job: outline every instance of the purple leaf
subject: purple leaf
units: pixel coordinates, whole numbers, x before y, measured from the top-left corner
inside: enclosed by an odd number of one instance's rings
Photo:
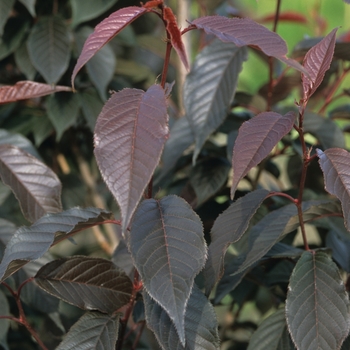
[[[323,152],[317,148],[317,152],[319,159],[319,163],[324,175],[325,185],[325,189],[331,194],[336,196],[341,201],[344,218],[346,228],[350,231],[350,153],[343,149],[337,148],[332,148]]]
[[[0,104],[18,101],[19,100],[23,100],[31,98],[34,98],[51,94],[60,91],[71,91],[71,87],[59,86],[55,86],[47,84],[38,83],[30,81],[21,81],[12,86],[4,86],[0,87]]]
[[[96,26],[93,33],[89,36],[85,43],[82,51],[79,57],[73,72],[71,80],[72,80],[72,85],[74,88],[74,81],[75,77],[79,71],[96,53],[116,35],[129,24],[140,16],[148,10],[142,7],[131,6],[133,7],[129,7],[123,8],[111,14],[109,17],[105,19]]]
[[[163,89],[158,85],[153,85],[146,92],[135,89],[125,89],[112,95],[105,105],[97,121],[95,131],[95,155],[104,180],[120,206],[122,218],[122,230],[125,232],[144,191],[151,178],[160,158],[163,147],[169,132],[166,99]]]
[[[271,151],[278,142],[292,129],[296,115],[292,112],[289,112],[283,116],[274,112],[264,112],[259,114],[250,120],[244,122],[239,130],[239,133],[234,146],[232,159],[233,173],[233,181],[231,191],[231,197],[233,198],[239,181],[255,166],[259,164]]]
[[[333,57],[335,45],[337,28],[335,28],[326,37],[313,47],[307,52],[304,58],[303,65],[307,71],[309,76],[302,74],[302,79],[304,94],[304,99],[309,99],[310,97],[316,90],[321,83],[323,79],[326,72],[329,68]]]

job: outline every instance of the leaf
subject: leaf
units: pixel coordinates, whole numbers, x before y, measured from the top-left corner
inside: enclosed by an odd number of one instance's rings
[[[252,168],[260,163],[264,158],[268,156],[271,151],[282,138],[291,131],[296,117],[293,112],[289,112],[283,116],[274,112],[264,112],[243,123],[239,130],[239,133],[234,146],[232,159],[233,173],[233,178],[231,192],[231,198],[233,198],[239,182]]]
[[[19,46],[17,50],[15,51],[14,56],[16,64],[20,70],[26,77],[29,80],[33,80],[36,74],[36,70],[32,63],[31,63],[26,43],[24,43],[20,46]]]
[[[227,177],[230,169],[230,163],[226,159],[220,158],[209,158],[201,161],[196,164],[192,169],[190,176],[190,182],[192,186],[195,191],[197,198],[197,206],[199,206],[207,200],[218,192],[224,185],[227,181]]]
[[[159,161],[164,144],[168,136],[168,124],[166,98],[163,89],[158,85],[153,85],[146,92],[135,89],[125,89],[112,95],[105,105],[97,120],[94,138],[96,159],[105,182],[120,206],[122,219],[122,231],[125,232],[129,225],[133,214],[146,188]]]
[[[112,79],[114,74],[116,63],[115,53],[113,51],[110,45],[107,44],[100,49],[86,64],[86,68],[90,78],[98,90],[101,97],[104,101],[106,98],[106,89],[108,85]],[[76,45],[79,52],[83,49],[84,43],[93,31],[91,27],[85,26],[80,28],[75,34]]]
[[[80,104],[86,121],[89,127],[92,131],[94,130],[97,118],[103,107],[103,105],[102,101],[97,92],[94,88],[90,88],[86,90],[79,93],[78,92],[78,96],[80,100]]]
[[[172,350],[212,350],[219,349],[219,339],[215,312],[211,304],[206,298],[196,285],[194,285],[188,303],[185,316],[185,328],[186,344],[184,347],[180,341],[176,330],[167,313],[150,297],[146,291],[142,292],[145,304],[146,319],[148,327],[154,332],[159,343],[163,349]]]
[[[349,199],[350,193],[350,177],[349,170],[350,154],[346,150],[338,148],[332,148],[323,152],[317,148],[317,152],[319,159],[319,163],[324,175],[325,185],[325,189],[331,194],[336,196],[340,200],[342,207],[346,229],[350,230],[350,203]]]
[[[279,13],[279,17],[278,19],[279,21],[296,23],[307,24],[308,22],[308,18],[304,15],[294,11],[283,11]],[[260,19],[259,18],[259,22],[264,23],[269,22],[273,23],[275,19],[275,13],[271,13],[273,14],[267,15],[265,16]]]
[[[28,12],[33,16],[31,17],[36,17],[35,6],[36,0],[18,0],[27,8]]]
[[[249,193],[232,204],[216,219],[211,230],[211,241],[208,252],[208,259],[205,266],[204,273],[206,289],[206,294],[208,296],[214,285],[221,277],[224,271],[224,257],[227,249],[230,244],[238,241],[248,228],[251,219],[269,193],[267,190],[260,189]]]
[[[317,349],[340,349],[341,345],[348,334],[350,329],[349,300],[345,287],[337,267],[329,255],[322,251],[306,251],[301,257],[295,267],[290,280],[286,304],[286,315],[289,331],[294,342],[298,349],[306,349],[310,350]]]
[[[285,317],[285,311],[283,307],[274,313],[263,321],[255,332],[250,340],[249,345],[247,350],[267,350],[265,349],[274,350],[294,350],[295,348],[290,338],[287,327]]]
[[[79,0],[70,0],[71,5],[72,9],[72,26],[74,27],[78,25],[83,22],[85,22],[98,17],[112,7],[118,0],[85,0],[83,3]]]
[[[0,104],[18,101],[19,100],[23,100],[31,98],[34,98],[51,94],[60,91],[71,91],[71,88],[63,86],[56,86],[28,81],[21,81],[12,86],[4,86],[0,87]]]
[[[94,31],[88,38],[85,43],[81,53],[75,66],[73,72],[71,80],[74,89],[74,81],[75,77],[79,71],[97,52],[115,36],[123,29],[141,15],[146,12],[146,8],[133,6],[129,7],[123,8],[113,13],[107,18],[105,19],[96,26]]]
[[[78,116],[80,107],[79,98],[76,94],[61,92],[49,97],[47,103],[47,113],[50,120],[56,131],[56,141],[59,141],[66,130],[73,125],[74,125]]]
[[[183,43],[181,35],[181,32],[176,22],[176,19],[174,14],[171,8],[169,7],[164,7],[163,10],[163,17],[166,23],[166,30],[170,37],[171,43],[185,67],[188,72],[189,70],[189,64],[188,62],[184,44]]]
[[[4,27],[10,14],[15,2],[15,0],[2,0],[0,3],[0,37],[3,35]]]
[[[119,320],[122,314],[118,313],[110,316],[96,312],[87,312],[73,325],[63,340],[55,350],[80,349],[109,350],[114,350],[117,339],[119,327]]]
[[[0,304],[1,316],[7,316],[11,317],[10,310],[10,306],[6,297],[2,290],[0,290]],[[9,329],[10,325],[10,319],[0,319],[0,340],[6,339],[7,333]]]
[[[60,17],[54,16],[40,17],[32,29],[27,42],[28,51],[32,63],[37,70],[44,78],[48,84],[56,84],[68,68],[70,56],[70,41],[68,29],[64,21]]]
[[[29,221],[34,222],[48,212],[56,213],[62,210],[61,203],[61,184],[56,174],[43,163],[24,151],[16,147],[9,145],[2,145],[0,148],[0,175],[1,179],[6,185],[10,187],[20,204],[23,214]]]
[[[133,261],[130,253],[126,244],[124,240],[120,240],[120,241],[114,252],[113,251],[112,261],[117,267],[121,269],[131,278],[133,277],[134,271],[135,270]]]
[[[110,261],[105,259],[81,256],[74,256],[55,260],[43,266],[37,273],[35,277],[36,283],[44,290],[49,293],[66,302],[85,310],[97,310],[101,312],[111,314],[129,302],[131,297],[133,286],[131,281],[127,275]]]
[[[113,215],[101,209],[91,208],[82,209],[78,208],[73,208],[66,211],[54,214],[47,214],[41,218],[31,226],[27,227],[22,227],[17,230],[6,247],[5,253],[0,265],[0,279],[4,280],[18,270],[29,261],[38,259],[45,254],[52,244],[55,244],[68,237],[89,227],[104,223],[107,220],[111,220]]]
[[[302,74],[302,80],[304,96],[304,100],[308,100],[310,97],[316,90],[321,83],[327,70],[329,69],[333,56],[335,45],[337,28],[335,28],[323,39],[317,44],[308,51],[304,58],[303,65],[309,74],[309,75]]]
[[[303,128],[304,132],[308,132],[314,135],[319,141],[325,149],[334,147],[345,148],[345,139],[342,131],[334,121],[330,119],[325,118],[313,113],[309,113],[309,112],[304,114]]]
[[[345,238],[339,235],[338,235],[336,231],[330,230],[326,237],[326,246],[332,250],[332,257],[339,265],[343,270],[349,273],[350,271],[350,238],[348,237]]]
[[[203,49],[196,59],[192,68],[191,72],[187,75],[184,87],[184,104],[186,111],[186,117],[189,118],[189,122],[194,135],[196,144],[193,159],[195,161],[204,143],[211,133],[216,130],[225,119],[234,96],[240,71],[241,71],[243,62],[247,59],[247,52],[246,48],[238,48],[233,44],[224,44],[216,39],[209,45]]]
[[[144,200],[137,209],[131,228],[129,243],[131,254],[147,291],[151,296],[167,313],[173,322],[178,333],[181,343],[185,343],[184,315],[195,277],[203,267],[206,259],[206,244],[204,238],[202,224],[199,217],[192,209],[189,204],[179,197],[172,195],[158,200],[152,199]]]

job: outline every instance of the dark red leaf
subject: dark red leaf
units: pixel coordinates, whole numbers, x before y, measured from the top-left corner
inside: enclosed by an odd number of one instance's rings
[[[123,8],[113,13],[107,18],[101,22],[95,27],[94,31],[88,38],[85,43],[82,51],[78,59],[78,61],[74,69],[71,80],[72,80],[72,85],[74,88],[74,81],[75,77],[79,71],[97,52],[125,27],[147,11],[144,7],[139,7],[133,6],[129,7]]]
[[[104,107],[97,121],[95,131],[95,155],[102,175],[107,185],[119,204],[123,221],[122,226],[123,232],[127,229],[133,214],[150,179],[159,161],[161,153],[169,132],[167,122],[167,106],[164,91],[159,85],[153,85],[146,92],[135,89],[125,89],[112,95]]]
[[[304,99],[308,99],[316,90],[321,83],[327,70],[329,69],[333,56],[335,46],[337,27],[322,40],[308,51],[304,58],[303,65],[307,71],[309,76],[302,74],[302,78],[304,94]]]
[[[232,161],[233,169],[233,179],[231,191],[231,196],[233,197],[239,182],[252,168],[260,163],[271,151],[276,144],[292,129],[296,115],[292,112],[289,112],[283,116],[274,112],[263,112],[242,124],[237,138],[234,145]]]
[[[278,17],[278,21],[287,22],[300,23],[305,24],[309,23],[307,17],[297,12],[289,11],[285,11],[287,12],[281,12]],[[260,19],[259,22],[263,23],[272,22],[275,20],[275,13],[269,15],[267,15]]]
[[[189,65],[184,45],[181,36],[181,32],[177,25],[176,19],[174,14],[171,8],[167,7],[165,7],[163,11],[164,20],[166,21],[166,29],[168,33],[170,36],[172,46],[173,46],[187,70],[189,70]]]
[[[163,0],[152,0],[154,1],[149,1],[146,3],[142,5],[145,8],[149,9],[156,8],[161,5],[163,4]]]
[[[60,91],[69,91],[73,90],[69,87],[63,86],[55,86],[47,84],[38,83],[30,81],[21,81],[12,86],[4,86],[0,87],[0,104],[18,101],[19,100],[23,100],[31,98],[34,98],[51,94]]]

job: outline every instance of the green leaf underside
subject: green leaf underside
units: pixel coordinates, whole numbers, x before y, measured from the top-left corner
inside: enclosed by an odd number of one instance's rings
[[[145,307],[146,318],[148,327],[154,332],[159,343],[163,349],[172,350],[212,350],[219,349],[219,339],[215,312],[211,304],[195,284],[194,284],[186,310],[185,319],[185,328],[186,346],[181,345],[177,331],[174,326],[166,311],[150,297],[146,291],[143,292]]]
[[[141,203],[136,212],[131,229],[129,243],[131,254],[147,291],[156,302],[166,311],[173,322],[180,338],[181,343],[185,344],[185,336],[184,319],[186,307],[192,289],[194,278],[203,267],[206,259],[206,246],[204,238],[202,224],[198,216],[182,198],[171,195],[158,200],[151,199],[145,200]]]
[[[85,310],[96,310],[106,313],[112,313],[128,303],[131,297],[132,289],[132,283],[128,276],[121,270],[116,267],[111,261],[105,259],[80,256],[74,256],[67,258],[54,260],[41,268],[35,276],[36,283],[47,292],[69,303]]]
[[[240,71],[241,71],[243,62],[247,59],[247,52],[246,48],[239,48],[233,44],[226,44],[216,40],[203,49],[196,59],[190,73],[187,75],[184,87],[184,105],[187,117],[195,139],[196,144],[193,159],[195,161],[203,145],[210,134],[216,130],[225,119],[234,96]]]
[[[260,206],[263,201],[269,193],[269,191],[261,189],[250,193],[236,201],[217,218],[211,230],[211,243],[209,246],[208,255],[208,259],[205,266],[204,273],[206,284],[206,294],[208,295],[216,282],[222,276],[223,272],[224,257],[227,249],[230,244],[238,241],[248,228],[250,220]]]
[[[68,28],[63,20],[59,17],[53,16],[41,17],[40,18],[33,27],[27,43],[28,50],[31,61],[37,70],[44,78],[48,84],[56,84],[65,72],[68,66],[70,55],[70,41]]]
[[[120,313],[110,316],[96,312],[87,312],[73,325],[63,340],[55,350],[80,349],[109,350],[114,350],[118,334]]]
[[[13,192],[20,203],[21,209],[24,215],[30,222],[34,222],[47,213],[56,213],[62,211],[61,200],[61,184],[56,174],[48,167],[43,163],[31,155],[20,149],[14,146],[8,145],[0,145],[0,176],[3,183],[10,187]]]
[[[83,209],[77,208],[73,208],[63,212],[55,214],[47,214],[41,218],[31,226],[27,227],[22,227],[17,230],[6,247],[5,253],[0,265],[0,279],[3,280],[10,276],[28,262],[39,258],[54,244],[75,233],[113,218],[112,214],[100,209],[94,208],[89,208]]]
[[[301,257],[295,267],[290,280],[286,304],[286,314],[289,331],[298,349],[306,349],[311,350],[315,349],[333,350],[340,349],[341,345],[348,334],[350,329],[349,304],[349,299],[339,272],[337,267],[329,255],[322,251],[306,251]]]
[[[239,182],[252,168],[260,163],[272,150],[276,145],[285,135],[289,133],[293,126],[296,116],[293,112],[289,112],[283,116],[274,112],[264,112],[243,123],[239,130],[239,133],[234,146],[232,159],[233,177],[231,192],[231,198],[233,198]]]
[[[26,77],[29,80],[33,80],[35,76],[36,72],[36,70],[32,63],[31,63],[26,43],[22,43],[22,45],[15,51],[14,56],[16,64],[20,70]]]
[[[94,138],[96,159],[105,182],[120,206],[122,221],[122,231],[125,232],[129,225],[136,208],[148,184],[159,161],[164,144],[168,136],[168,122],[166,98],[163,89],[158,85],[153,85],[146,92],[135,89],[125,89],[112,95],[105,105],[97,120]]]
[[[247,350],[296,350],[288,332],[285,316],[285,312],[284,308],[278,310],[273,314],[267,318],[260,324],[258,328],[255,332],[250,340],[249,345]]]
[[[80,104],[86,121],[89,127],[92,131],[94,130],[97,118],[103,107],[103,103],[96,90],[92,88],[91,88],[77,94],[80,100]]]

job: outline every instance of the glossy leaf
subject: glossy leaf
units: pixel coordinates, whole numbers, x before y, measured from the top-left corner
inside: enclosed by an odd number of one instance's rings
[[[107,220],[113,219],[113,215],[100,209],[92,208],[81,209],[79,208],[73,208],[66,211],[55,214],[47,214],[34,223],[32,226],[19,228],[12,237],[6,247],[5,253],[0,265],[0,279],[3,280],[11,275],[28,262],[34,260],[38,259],[46,253],[52,244],[55,244],[68,237],[87,228],[100,224]]]
[[[60,91],[71,91],[71,88],[63,86],[56,86],[28,81],[21,81],[12,86],[4,86],[0,87],[0,104],[18,101],[47,95]]]
[[[346,150],[338,148],[332,148],[323,152],[317,148],[317,153],[319,158],[319,162],[324,175],[325,184],[325,188],[329,193],[334,195],[341,201],[345,224],[348,230],[350,230],[350,177],[349,170],[350,154]]]
[[[63,340],[55,350],[80,349],[109,350],[114,350],[118,335],[120,312],[110,316],[97,312],[87,312],[73,325]]]
[[[216,219],[211,230],[211,241],[208,252],[208,259],[205,266],[204,273],[206,284],[206,294],[208,295],[215,284],[223,274],[224,262],[224,257],[227,249],[230,244],[238,241],[248,228],[251,219],[269,193],[268,191],[263,189],[251,192],[237,200]]]
[[[4,27],[10,14],[15,2],[15,0],[2,0],[0,3],[0,38],[3,34]]]
[[[83,22],[85,22],[98,17],[112,7],[118,0],[87,0],[83,1],[77,0],[70,0],[71,5],[72,9],[72,26],[76,26]]]
[[[212,350],[219,349],[219,339],[215,312],[211,304],[199,289],[194,284],[188,303],[185,316],[185,328],[186,346],[182,345],[176,330],[167,313],[150,297],[146,291],[143,294],[145,305],[146,318],[148,327],[153,331],[162,349],[173,350]]]
[[[227,177],[230,169],[230,163],[226,159],[220,158],[209,158],[199,162],[193,168],[190,175],[190,182],[196,194],[197,198],[197,207],[203,203],[218,192],[224,185],[227,181]]]
[[[34,17],[36,17],[35,7],[36,1],[37,0],[19,0],[27,9],[30,14]]]
[[[160,200],[151,199],[145,200],[141,203],[136,212],[131,229],[129,243],[130,249],[135,265],[139,272],[145,287],[151,296],[168,314],[177,329],[181,343],[185,343],[184,315],[195,277],[203,267],[206,259],[206,244],[204,239],[202,223],[197,215],[192,209],[189,204],[179,197],[173,195],[164,197]]]
[[[5,219],[0,218],[0,241],[4,243],[4,245],[7,245],[14,233],[16,232],[17,228],[15,224]]]
[[[146,92],[135,89],[125,89],[112,95],[104,107],[97,120],[94,139],[95,147],[95,156],[104,180],[120,206],[122,218],[122,229],[124,233],[129,225],[133,214],[154,171],[159,161],[164,144],[168,136],[167,113],[166,97],[162,88],[158,85],[153,85]]]
[[[250,170],[261,162],[272,150],[276,145],[285,135],[289,133],[293,126],[296,117],[293,112],[289,112],[283,116],[274,112],[264,112],[243,123],[240,129],[234,145],[232,160],[233,174],[233,178],[231,190],[231,197],[233,198],[239,182]]]
[[[163,17],[166,23],[166,29],[170,37],[171,43],[176,52],[187,70],[189,70],[189,64],[188,62],[184,44],[183,43],[181,35],[181,32],[176,22],[176,19],[174,14],[171,8],[169,7],[164,7],[163,12]]]
[[[211,133],[216,130],[225,119],[234,96],[239,74],[242,68],[242,64],[247,58],[247,52],[246,48],[239,48],[232,44],[225,44],[216,40],[203,49],[196,59],[192,68],[191,72],[187,75],[184,87],[184,104],[186,111],[186,116],[189,120],[190,125],[195,138],[196,144],[193,160],[195,161],[204,143]]]
[[[67,70],[70,56],[70,41],[68,28],[63,20],[59,17],[53,16],[41,17],[40,18],[33,27],[29,36],[27,44],[29,55],[33,64],[37,70],[44,78],[48,84],[56,84],[65,72]]]
[[[314,135],[319,141],[324,149],[326,149],[334,147],[345,148],[345,140],[344,135],[342,131],[339,127],[333,120],[325,118],[313,113],[305,113],[304,118],[303,124],[303,128],[304,132],[308,132]]]
[[[112,79],[115,71],[116,61],[115,54],[111,47],[108,44],[104,46],[87,62],[86,67],[89,76],[91,80],[94,84],[98,90],[101,97],[104,101],[106,98],[106,89],[109,83]],[[80,28],[75,34],[75,38],[77,47],[79,52],[81,52],[85,42],[89,36],[93,31],[91,27],[85,26]]]
[[[49,97],[46,105],[47,109],[47,113],[50,120],[56,131],[56,140],[59,141],[66,130],[70,127],[75,124],[77,118],[79,113],[80,105],[79,96],[78,98],[77,94],[64,93],[59,93]]]
[[[295,267],[290,280],[286,304],[286,315],[289,331],[298,349],[306,349],[310,350],[317,349],[340,349],[341,345],[348,334],[350,329],[349,302],[349,298],[337,267],[329,255],[322,251],[306,251],[301,257]]]
[[[56,213],[62,210],[61,203],[61,184],[56,174],[43,163],[24,151],[16,147],[8,145],[2,145],[0,148],[0,175],[1,179],[6,185],[10,187],[20,204],[22,212],[27,219],[32,222],[36,221],[46,213]]]
[[[146,8],[133,6],[129,7],[123,8],[113,13],[107,18],[105,19],[96,26],[94,31],[88,38],[85,43],[82,51],[79,57],[76,65],[73,72],[72,77],[72,84],[74,88],[74,81],[75,77],[79,71],[96,53],[116,35],[129,24],[144,13],[146,12]]]
[[[327,70],[329,69],[333,56],[335,46],[337,27],[322,40],[308,51],[304,58],[303,65],[309,74],[309,75],[302,74],[302,79],[304,95],[304,99],[309,99],[310,97],[316,90],[321,83]]]
[[[133,288],[132,283],[128,276],[121,270],[116,267],[111,261],[105,259],[80,256],[74,256],[55,260],[43,266],[37,273],[35,277],[35,281],[42,289],[58,298],[78,307],[87,310],[97,310],[102,312],[111,314],[129,302]]]
[[[265,349],[274,350],[295,350],[294,344],[292,342],[288,332],[285,316],[285,311],[283,307],[274,313],[263,321],[255,332],[250,340],[249,345],[247,350],[267,350]]]

